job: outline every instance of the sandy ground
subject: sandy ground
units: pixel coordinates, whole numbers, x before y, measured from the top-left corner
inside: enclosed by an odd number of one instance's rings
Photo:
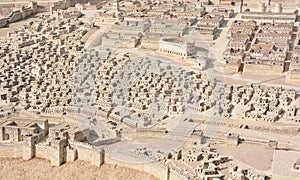
[[[224,155],[228,155],[233,157],[240,161],[253,167],[257,169],[257,170],[266,171],[271,170],[273,157],[274,150],[271,148],[265,145],[247,144],[239,144],[238,146],[234,146],[223,144],[215,144],[217,145],[212,145],[211,147],[216,149],[220,154]]]
[[[114,165],[106,164],[100,168],[89,164],[89,163],[81,161],[77,161],[70,163],[65,164],[60,167],[52,167],[48,161],[40,159],[35,159],[28,161],[24,161],[20,159],[0,159],[0,179],[70,179],[74,180],[78,179],[82,179],[89,180],[87,179],[107,180],[138,180],[155,180],[156,178],[150,175],[143,172],[138,171],[124,167]]]

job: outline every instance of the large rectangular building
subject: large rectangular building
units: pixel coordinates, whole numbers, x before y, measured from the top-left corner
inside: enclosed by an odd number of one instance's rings
[[[159,47],[159,51],[162,52],[167,53],[173,55],[179,56],[183,58],[189,56],[193,55],[195,52],[195,42],[189,43],[191,42],[185,42],[181,40],[177,39],[163,39],[163,37],[160,41]]]
[[[264,22],[295,22],[296,19],[298,14],[298,10],[297,10],[293,12],[283,12],[283,8],[282,8],[281,4],[276,4],[274,10],[272,11],[267,11],[267,7],[266,7],[265,3],[260,3],[258,9],[258,11],[251,11],[248,9],[241,14],[241,19],[246,20],[254,20]]]

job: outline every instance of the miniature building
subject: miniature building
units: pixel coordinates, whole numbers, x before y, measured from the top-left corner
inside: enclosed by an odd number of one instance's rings
[[[182,151],[181,150],[177,151],[173,150],[168,154],[168,159],[178,160],[182,159]]]
[[[286,77],[286,82],[290,83],[299,84],[300,82],[300,74],[299,76],[300,68],[300,34],[300,30],[298,30],[295,41],[293,46],[294,48],[292,52],[291,62],[290,64],[289,71]]]
[[[227,143],[230,145],[236,145],[236,147],[239,143],[239,135],[237,134],[229,133],[229,135],[227,137]]]
[[[224,179],[225,175],[221,173],[220,169],[218,166],[228,161],[228,157],[221,156],[220,157],[218,153],[214,152],[209,148],[199,148],[201,149],[186,150],[178,151],[172,150],[167,156],[163,158],[163,162],[170,170],[174,170],[179,173],[184,175],[185,178],[190,179],[199,179],[203,180],[212,179],[220,179],[220,180]],[[182,159],[181,157],[182,154]]]
[[[196,150],[190,150],[186,152],[183,152],[182,156],[182,160],[185,161],[190,161],[194,162],[199,161],[203,158],[202,155],[202,153]]]
[[[65,158],[66,153],[67,143],[67,138],[63,137],[57,137],[54,139],[52,139],[50,147],[51,147],[50,153],[51,165],[54,166],[59,166],[65,162],[66,156]]]
[[[292,23],[261,23],[258,30],[255,35],[250,46],[250,48],[245,54],[243,66],[243,72],[247,73],[272,74],[282,74],[286,68],[286,61],[288,57],[288,53],[291,43],[291,34],[294,28]]]
[[[299,74],[300,70],[298,69],[291,69],[287,76],[286,77],[286,82],[292,83],[295,84],[299,84],[300,80],[300,78]]]
[[[36,145],[38,139],[37,135],[27,134],[26,134],[23,139],[23,153],[22,155],[24,160],[29,160],[35,157],[36,155],[36,149],[35,145]]]
[[[203,26],[211,25],[212,26],[216,26],[217,28],[221,27],[224,21],[224,17],[222,16],[217,16],[213,17],[209,15],[204,16],[202,19],[199,20],[198,25]]]
[[[107,32],[102,38],[102,45],[110,47],[136,47],[140,44],[141,38],[142,37],[141,33],[135,34],[137,33],[130,33],[112,32]]]
[[[168,20],[155,20],[157,21],[153,22],[151,26],[145,33],[146,36],[150,36],[161,35],[162,37],[169,38],[175,38],[183,36],[186,32],[188,28],[186,24],[184,23],[176,22]]]
[[[195,29],[199,31],[199,33],[203,36],[205,40],[214,40],[215,38],[216,33],[217,31],[217,27],[213,25],[209,25],[203,26],[198,25]]]
[[[227,38],[239,38],[237,37],[244,38],[251,38],[253,35],[257,25],[256,21],[252,20],[249,21],[235,20],[232,24],[228,32],[227,33]]]
[[[256,170],[246,167],[245,167],[241,164],[236,162],[232,162],[231,164],[230,162],[229,170],[230,176],[234,179],[255,179],[262,180],[266,179],[267,176],[266,175],[261,173],[262,172],[257,172]]]
[[[50,128],[49,129],[49,137],[54,139],[58,137],[64,137],[72,140],[81,142],[85,140],[86,136],[90,135],[89,134],[88,129],[80,129],[80,127],[76,126],[71,126],[70,124],[66,123],[62,123]]]
[[[159,49],[160,39],[163,38],[178,38],[182,36],[186,33],[187,29],[187,25],[185,23],[175,22],[168,20],[162,21],[164,20],[156,20],[156,21],[152,23],[151,27],[145,32],[145,36],[142,38],[141,45],[142,48],[151,49]]]
[[[216,165],[210,162],[207,162],[205,161],[201,163],[200,167],[194,169],[196,173],[198,178],[202,180],[212,179],[216,179],[220,180],[224,179],[225,175],[223,174],[219,171],[218,170]]]
[[[160,40],[162,36],[160,35],[147,35],[143,37],[141,41],[141,48],[156,50],[160,49],[159,48],[159,46]]]
[[[298,11],[296,9],[296,11],[292,13],[282,12],[282,8],[281,5],[276,5],[275,8],[274,12],[268,12],[266,11],[266,7],[264,3],[260,3],[258,12],[253,12],[249,10],[250,11],[245,11],[241,14],[241,18],[244,19],[252,20],[253,19],[257,21],[270,22],[295,22]]]
[[[86,4],[78,4],[80,3],[75,4],[75,8],[78,10],[97,10],[101,7],[98,5],[91,5],[91,3],[89,2]]]
[[[118,20],[122,20],[121,16],[117,17],[119,16],[115,13],[113,12],[100,12],[94,19],[93,21],[97,26],[98,24],[103,25],[111,25],[115,24]]]
[[[261,45],[252,45],[251,48],[247,54],[244,61],[244,68],[243,72],[252,73],[262,73],[281,74],[284,70],[285,66],[285,62],[287,54],[288,47],[281,47],[275,46],[271,44],[264,45],[260,44]]]
[[[12,156],[28,160],[36,157],[50,160],[53,166],[59,166],[64,163],[78,159],[88,161],[99,167],[104,163],[105,152],[85,142],[89,138],[93,135],[98,138],[93,144],[101,145],[114,143],[120,140],[119,122],[146,131],[156,123],[169,118],[178,117],[188,111],[202,112],[211,109],[212,114],[227,118],[237,118],[273,122],[283,119],[299,121],[298,92],[277,87],[265,87],[254,84],[235,86],[223,83],[209,77],[202,71],[189,70],[153,57],[140,57],[130,60],[135,56],[128,53],[113,52],[105,46],[115,46],[125,43],[130,48],[135,48],[141,43],[144,48],[158,49],[162,52],[184,58],[195,54],[195,42],[186,42],[182,40],[187,30],[195,21],[197,10],[187,13],[189,7],[182,2],[168,2],[153,2],[127,2],[135,8],[122,7],[125,11],[119,12],[118,4],[104,6],[105,10],[99,16],[109,13],[107,19],[100,16],[98,20],[119,21],[121,13],[126,17],[126,21],[115,23],[110,30],[103,35],[102,44],[105,49],[87,49],[83,40],[90,26],[79,19],[80,12],[55,11],[52,16],[43,15],[38,22],[28,23],[16,31],[9,33],[7,38],[0,39],[0,64],[2,72],[0,76],[0,102],[6,105],[0,106],[1,117],[22,110],[32,113],[48,114],[69,117],[74,116],[84,123],[88,123],[97,130],[98,117],[107,122],[101,131],[91,135],[91,131],[68,123],[57,124],[49,128],[46,122],[20,122],[8,120],[0,124],[0,140],[3,147],[13,146]],[[293,23],[262,23],[257,27],[256,21],[234,21],[227,35],[230,39],[222,58],[227,70],[234,72],[263,72],[269,68],[281,73],[284,69],[293,41],[292,35],[295,29]],[[164,156],[163,166],[169,173],[173,170],[187,179],[224,179],[218,165],[229,160],[208,149],[196,150],[174,150],[169,153],[145,151],[148,156]],[[215,15],[209,15],[201,19],[195,28],[202,34],[213,40],[217,29],[224,20],[222,13],[231,13],[223,10],[217,10]],[[193,130],[195,122],[191,116],[183,120],[184,126],[176,127],[175,131],[166,132],[167,128],[159,129],[159,133],[163,133],[171,136],[176,134],[176,139],[194,134],[193,146],[200,143],[204,132],[198,133]],[[253,175],[252,171],[236,168],[236,179],[247,178],[252,179],[265,177]],[[239,145],[239,135],[230,133],[227,138],[228,144]],[[291,72],[297,70],[298,54],[293,54],[290,66],[294,68]],[[161,21],[153,18],[153,22],[145,19],[158,16],[171,19]],[[188,124],[189,134],[177,135]],[[276,149],[277,141],[266,142],[265,143]],[[138,21],[129,21],[131,14],[133,19],[137,16],[143,15]],[[202,160],[201,165],[195,168],[190,165]],[[282,8],[278,5],[276,12],[282,12]],[[167,9],[155,11],[163,7]],[[266,11],[263,5],[261,11]],[[61,6],[57,3],[54,7]],[[117,12],[111,12],[116,8]]]
[[[112,32],[129,32],[142,33],[148,30],[151,25],[151,22],[149,21],[122,21],[124,22],[119,22],[115,23],[111,29]]]
[[[244,59],[244,50],[237,49],[237,50],[230,48],[232,49],[228,49],[223,52],[223,62],[227,72],[233,72],[235,73],[240,71],[241,70],[241,66]]]
[[[45,121],[6,121],[0,125],[1,130],[0,131],[0,140],[3,141],[11,141],[16,142],[23,141],[24,136],[28,134],[34,135],[38,135],[39,137],[38,141],[43,137],[47,135],[49,126],[48,125],[48,120],[43,120]]]
[[[35,121],[17,120],[15,121],[6,121],[1,124],[1,136],[0,143],[2,148],[6,148],[13,147],[16,149],[13,153],[12,157],[21,157],[25,160],[29,160],[36,157],[45,159],[50,160],[52,166],[59,166],[64,163],[68,161],[74,161],[77,159],[88,161],[97,166],[101,166],[104,162],[104,152],[102,149],[101,151],[90,145],[86,143],[79,142],[78,140],[85,140],[85,136],[82,131],[74,129],[69,124],[63,123],[56,126],[50,128],[50,134],[49,131],[48,120],[40,121]],[[10,153],[4,152],[0,152],[1,156],[8,157]]]
[[[187,42],[184,42],[180,40],[176,39],[162,39],[160,40],[159,51],[162,52],[178,56],[183,57],[191,56],[192,55],[195,53],[195,42],[191,43]]]
[[[231,18],[234,14],[234,10],[232,9],[220,8],[216,9],[218,8],[215,9],[209,14],[213,17],[220,16],[224,16],[224,18]]]

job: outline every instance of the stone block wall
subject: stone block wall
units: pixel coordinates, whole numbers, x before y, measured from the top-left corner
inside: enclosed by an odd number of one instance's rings
[[[146,49],[150,49],[157,50],[159,49],[159,38],[143,38],[141,42],[141,47]]]
[[[50,157],[50,153],[49,151],[50,147],[45,145],[36,145],[36,157],[38,158],[50,160],[49,157]]]
[[[90,162],[94,165],[98,167],[100,167],[103,163],[104,165],[104,152],[96,149],[96,148],[90,145],[83,143],[79,142],[69,141],[69,143],[71,146],[73,148],[77,150],[77,156],[78,160],[81,160],[85,161]]]
[[[35,157],[36,155],[36,147],[35,145],[37,141],[38,136],[35,136],[25,135],[23,141],[23,159],[25,160],[29,160]]]
[[[51,165],[54,166],[59,166],[65,162],[66,162],[66,154],[65,147],[67,143],[67,139],[60,139],[58,140],[52,140],[51,142],[50,157]]]
[[[252,74],[251,73],[255,74],[259,73],[257,74],[275,74],[279,75],[283,73],[284,67],[284,66],[265,65],[261,65],[260,63],[259,67],[257,64],[244,64],[243,72],[246,73]]]
[[[0,158],[22,158],[23,150],[23,143],[6,143],[0,142]]]

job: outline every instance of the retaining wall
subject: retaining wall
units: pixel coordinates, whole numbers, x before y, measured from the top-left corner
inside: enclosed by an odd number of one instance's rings
[[[1,142],[0,145],[0,158],[22,158],[23,156],[23,143],[5,143]]]

